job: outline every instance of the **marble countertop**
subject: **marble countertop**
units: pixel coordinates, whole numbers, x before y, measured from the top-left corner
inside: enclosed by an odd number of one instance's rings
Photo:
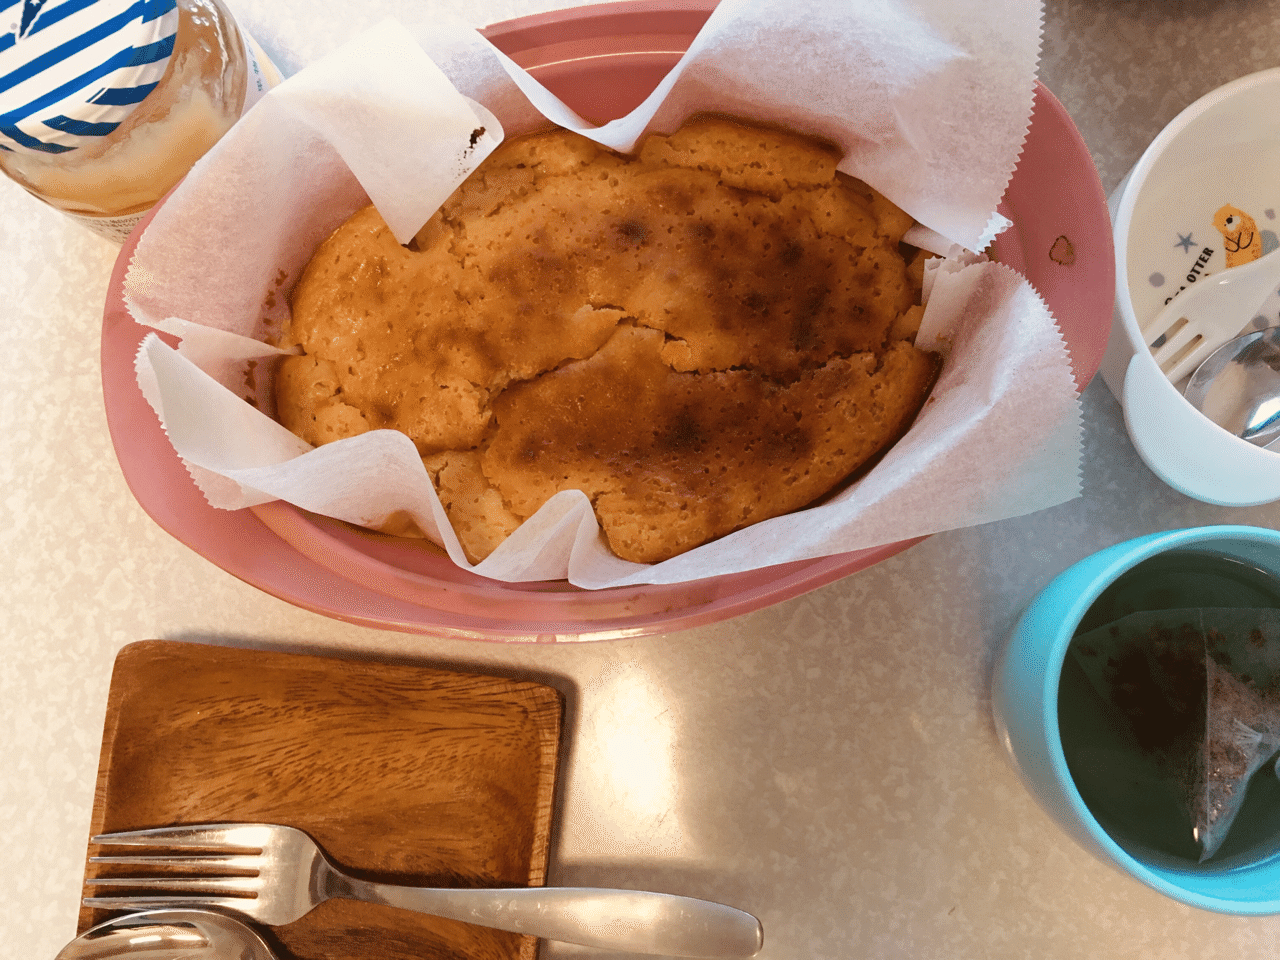
[[[989,712],[989,675],[995,653],[1027,600],[1062,568],[1103,546],[1150,531],[1222,522],[1277,526],[1280,504],[1234,510],[1196,503],[1159,483],[1140,461],[1125,435],[1120,409],[1099,378],[1083,392],[1086,433],[1082,498],[1033,515],[935,536],[872,568],[780,605],[718,624],[664,635],[596,643],[517,645],[442,639],[354,627],[291,607],[217,569],[160,530],[137,506],[115,462],[102,408],[98,361],[100,314],[115,249],[0,182],[0,266],[6,370],[0,397],[0,657],[0,715],[5,769],[0,795],[5,831],[0,870],[14,887],[0,929],[15,957],[51,957],[73,935],[111,665],[122,645],[149,637],[380,657],[544,679],[567,694],[566,749],[549,882],[644,887],[721,900],[756,913],[766,928],[765,960],[812,958],[1256,958],[1273,957],[1280,920],[1217,916],[1174,903],[1096,861],[1060,832],[1026,794],[999,751]],[[1277,64],[1280,0],[1047,0],[1042,78],[1079,125],[1109,193],[1165,122],[1203,93],[1238,76]],[[565,0],[458,0],[440,5],[479,23],[567,5]],[[242,0],[241,19],[271,51],[272,0]],[[592,957],[592,951],[546,945],[544,957]]]

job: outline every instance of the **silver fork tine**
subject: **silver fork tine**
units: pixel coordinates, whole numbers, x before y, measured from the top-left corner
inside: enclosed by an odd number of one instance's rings
[[[180,891],[195,894],[254,893],[257,888],[257,877],[208,877],[194,878],[175,876],[163,877],[139,878],[113,877],[86,880],[86,885],[105,887],[127,887],[132,889]]]
[[[83,905],[105,910],[123,910],[136,911],[152,909],[176,909],[217,908],[244,913],[251,913],[247,905],[254,902],[249,899],[240,897],[194,896],[83,897],[81,901]]]
[[[216,869],[257,870],[261,862],[260,856],[236,854],[203,853],[190,855],[145,854],[97,855],[89,857],[89,862],[116,865],[160,866],[165,867],[183,867],[191,871]]]
[[[157,846],[210,848],[217,847],[231,847],[247,850],[261,850],[271,832],[258,825],[248,824],[206,824],[156,828],[100,834],[92,837],[91,841],[98,844],[111,845]]]

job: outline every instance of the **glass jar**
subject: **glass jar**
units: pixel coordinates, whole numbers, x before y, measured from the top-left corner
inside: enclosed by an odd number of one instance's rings
[[[23,0],[22,17],[0,41],[0,170],[40,199],[115,242],[122,242],[141,218],[281,76],[252,38],[241,30],[221,0],[94,0],[86,6],[78,0]]]

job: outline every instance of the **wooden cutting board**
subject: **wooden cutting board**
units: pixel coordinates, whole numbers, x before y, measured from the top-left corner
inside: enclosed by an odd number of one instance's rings
[[[210,821],[268,821],[308,831],[338,864],[370,879],[424,886],[541,886],[545,881],[563,709],[563,695],[544,684],[390,663],[250,650],[171,641],[143,641],[123,648],[116,661],[109,693],[91,833]],[[534,960],[538,940],[372,904],[330,900],[286,927],[259,928],[282,960],[462,960]],[[112,914],[85,908],[79,917],[82,931]],[[86,877],[108,872],[87,862]]]

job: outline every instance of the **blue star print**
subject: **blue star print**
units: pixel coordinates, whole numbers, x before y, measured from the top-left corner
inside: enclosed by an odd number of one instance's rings
[[[1191,234],[1186,235],[1178,234],[1179,240],[1173,245],[1180,246],[1186,253],[1193,246],[1199,246],[1193,242]]]

